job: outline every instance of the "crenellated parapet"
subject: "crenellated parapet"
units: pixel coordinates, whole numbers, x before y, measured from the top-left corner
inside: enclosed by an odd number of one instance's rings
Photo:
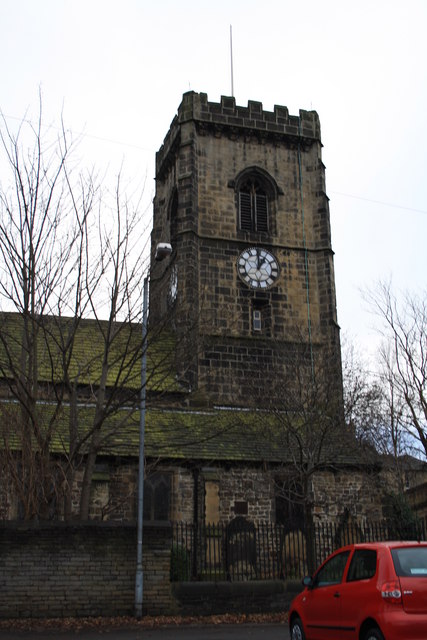
[[[226,134],[234,136],[254,136],[262,140],[274,138],[287,139],[290,144],[300,143],[305,146],[321,141],[320,122],[316,111],[299,110],[299,116],[290,115],[287,107],[275,105],[273,111],[264,110],[261,102],[249,100],[247,107],[237,105],[234,97],[221,96],[221,102],[209,102],[207,93],[197,93],[192,91],[184,94],[177,114],[172,122],[168,133],[156,157],[156,167],[158,172],[177,141],[181,126],[188,122],[195,122],[199,132],[207,131],[214,131],[217,135]]]

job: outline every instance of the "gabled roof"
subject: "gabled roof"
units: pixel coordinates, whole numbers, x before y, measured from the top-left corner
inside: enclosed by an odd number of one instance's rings
[[[149,458],[179,461],[198,460],[207,462],[262,463],[282,464],[287,461],[291,462],[300,452],[295,449],[295,442],[290,442],[283,427],[277,417],[265,412],[219,408],[203,411],[198,410],[158,409],[149,408],[146,412],[145,431],[145,455]],[[108,419],[103,428],[99,455],[137,458],[139,453],[140,412],[124,408]],[[329,439],[319,462],[325,464],[348,465],[357,463],[354,451],[354,444],[349,433],[342,431]],[[56,422],[56,427],[52,434],[51,453],[66,454],[68,446],[68,427],[70,411],[69,406],[64,406]],[[93,425],[94,406],[79,406],[79,425]],[[42,405],[39,409],[42,414],[41,419],[48,423],[53,411],[53,406]],[[9,433],[9,446],[19,450],[19,438]],[[0,420],[0,433],[5,427]]]
[[[208,411],[172,411],[150,410],[147,415],[146,442],[146,456],[179,459],[184,459],[256,463],[264,462],[282,464],[299,458],[301,454],[295,440],[289,439],[285,424],[277,414],[253,410],[219,408]],[[355,444],[349,432],[341,430],[337,425],[335,433],[330,433],[321,453],[319,463],[342,465],[358,463],[355,454]],[[114,443],[114,450],[118,450],[118,443]],[[130,438],[128,431],[125,438]]]
[[[209,409],[179,408],[170,401],[172,395],[165,395],[161,406],[149,406],[146,412],[145,455],[153,459],[218,461],[242,463],[282,463],[299,455],[292,438],[288,438],[279,415],[257,410],[223,408]],[[79,385],[95,387],[99,381],[104,336],[107,329],[107,323],[84,319],[78,324],[70,369]],[[102,427],[99,454],[106,456],[138,457],[139,449],[139,424],[138,393],[135,394],[136,406],[119,407],[108,414]],[[175,344],[173,333],[164,330],[150,340],[147,358],[147,386],[150,391],[171,392],[185,397],[186,391],[177,381],[174,370]],[[38,341],[39,383],[60,383],[63,372],[60,359],[62,346],[73,323],[72,318],[44,318]],[[109,373],[109,384],[113,384],[120,375],[120,366],[125,362],[126,376],[125,387],[136,391],[140,388],[141,326],[136,324],[117,324],[113,350],[113,359]],[[23,318],[17,314],[0,313],[0,375],[8,375],[7,352],[18,362],[22,340]],[[342,426],[327,438],[319,462],[342,464],[355,464],[355,458],[352,437]],[[70,406],[65,400],[55,417],[49,445],[53,453],[65,454],[69,447]],[[7,436],[9,448],[19,450],[20,444],[13,412],[20,408],[9,397],[0,402],[9,412],[10,420],[0,420],[0,435],[9,429]],[[95,406],[84,400],[78,406],[78,419],[79,439],[82,443],[94,422]],[[42,429],[51,425],[53,413],[59,407],[46,396],[37,406],[37,420]]]
[[[62,358],[67,349],[66,344],[74,334],[74,338],[68,370],[69,377],[80,385],[98,386],[101,374],[101,366],[106,337],[109,330],[113,336],[110,349],[110,365],[107,384],[111,387],[120,379],[127,389],[139,389],[141,385],[141,325],[134,323],[113,323],[110,329],[108,322],[91,319],[82,319],[77,324],[73,318],[50,316],[44,316],[39,319],[34,319],[38,333],[37,345],[38,379],[40,383],[59,383],[64,377],[64,368]],[[171,331],[164,329],[156,334],[149,334],[147,356],[147,390],[152,391],[186,392],[184,388],[176,380],[174,360],[175,356],[175,337]],[[1,312],[0,317],[0,376],[4,378],[12,376],[12,368],[19,366],[21,351],[23,342],[24,320],[21,314]],[[14,359],[14,365],[9,364],[9,355]]]

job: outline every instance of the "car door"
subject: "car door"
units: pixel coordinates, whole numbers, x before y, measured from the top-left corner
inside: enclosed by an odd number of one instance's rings
[[[358,636],[358,628],[359,620],[364,617],[368,613],[378,594],[376,587],[377,561],[377,551],[373,549],[356,548],[351,558],[345,581],[340,586],[338,598],[340,602],[341,618],[342,638],[346,640],[357,640]]]
[[[343,550],[330,557],[320,568],[314,578],[313,585],[305,594],[304,613],[307,638],[315,640],[342,640],[340,600],[337,596],[349,555],[351,550]]]

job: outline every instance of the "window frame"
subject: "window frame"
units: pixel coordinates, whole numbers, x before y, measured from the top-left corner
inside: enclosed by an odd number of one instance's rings
[[[250,175],[238,185],[238,202],[239,230],[260,233],[264,232],[268,234],[269,228],[269,212],[270,210],[268,194],[264,184],[257,176]]]
[[[176,239],[178,224],[178,219],[179,197],[178,188],[175,186],[172,191],[170,197],[167,210],[167,219],[169,223],[169,231],[171,240]]]
[[[349,568],[347,573],[346,582],[351,583],[356,582],[362,580],[367,580],[371,579],[375,577],[377,571],[378,561],[378,555],[376,550],[372,549],[355,549],[350,562]],[[364,557],[370,561],[375,556],[375,569],[372,574],[372,568],[366,572],[366,575],[361,575],[357,572],[356,563],[364,560]]]
[[[284,194],[283,190],[278,186],[274,178],[262,168],[255,165],[246,168],[233,179],[228,182],[228,186],[234,189],[237,229],[241,232],[265,236],[275,234],[275,216],[278,196]]]
[[[171,508],[172,482],[171,473],[159,471],[147,476],[144,480],[144,510],[143,519],[148,522],[157,521],[165,522],[170,520]],[[166,510],[157,500],[158,496],[158,492],[162,490],[162,485],[164,485],[166,494]]]
[[[262,331],[262,313],[261,308],[253,307],[252,312],[252,330],[257,333],[263,332]]]
[[[315,577],[313,586],[316,588],[322,588],[331,586],[342,583],[350,552],[349,548],[348,550],[342,551],[329,558],[319,569]],[[331,580],[322,581],[321,578],[329,571],[331,571],[331,567],[336,571],[340,570],[340,578]],[[338,565],[335,570],[334,564]]]

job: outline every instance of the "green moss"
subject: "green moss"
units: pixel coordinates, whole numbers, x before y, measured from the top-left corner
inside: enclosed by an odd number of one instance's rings
[[[122,385],[128,389],[139,389],[141,382],[141,325],[131,323],[114,323],[111,328],[106,321],[82,320],[76,325],[72,318],[48,316],[35,321],[35,327],[31,335],[36,336],[37,350],[38,382],[43,383],[60,383],[64,378],[64,355],[67,360],[67,373],[71,381],[81,385],[97,386],[100,382],[105,343],[109,342],[108,353],[109,368],[107,382],[108,386]],[[147,368],[147,390],[160,392],[169,391],[178,392],[183,390],[176,381],[175,360],[175,339],[172,333],[165,330],[158,334],[148,335]],[[0,313],[0,330],[2,337],[0,344],[0,366],[3,377],[12,376],[20,361],[22,348],[24,341],[24,324],[22,315],[14,313]],[[71,350],[70,340],[74,342]]]

